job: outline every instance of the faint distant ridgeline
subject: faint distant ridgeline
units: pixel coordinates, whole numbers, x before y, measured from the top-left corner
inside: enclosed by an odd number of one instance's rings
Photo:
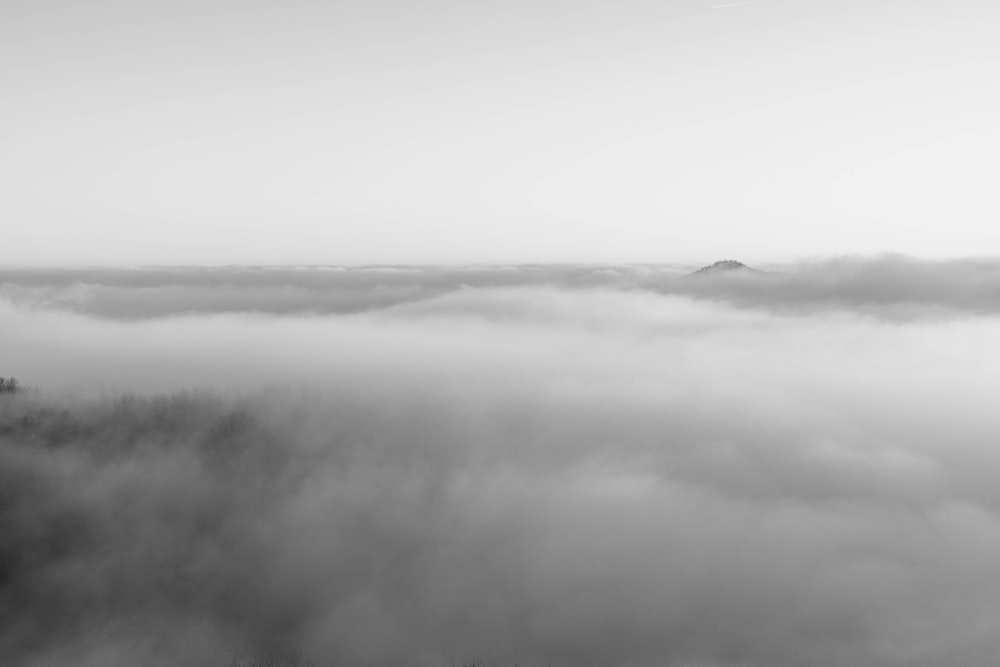
[[[0,393],[14,393],[19,390],[20,386],[16,378],[12,377],[8,378],[0,377]]]

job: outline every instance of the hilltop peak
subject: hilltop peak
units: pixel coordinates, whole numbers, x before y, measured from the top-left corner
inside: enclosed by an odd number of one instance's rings
[[[724,273],[734,271],[745,271],[756,272],[756,270],[738,261],[730,259],[718,261],[710,265],[705,266],[695,271],[694,274],[713,274]]]

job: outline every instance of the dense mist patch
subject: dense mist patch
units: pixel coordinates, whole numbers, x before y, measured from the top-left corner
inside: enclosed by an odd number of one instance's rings
[[[137,272],[4,274],[0,303],[0,375],[17,377],[27,389],[0,396],[0,653],[13,665],[224,665],[236,653],[302,654],[320,665],[446,665],[476,658],[499,664],[654,667],[992,665],[1000,648],[1000,452],[999,448],[1000,334],[995,263],[835,260],[762,274],[690,277],[674,268],[604,267],[372,270],[349,288],[329,277],[363,270],[298,271],[163,269],[140,285]],[[317,306],[348,291],[359,307]]]

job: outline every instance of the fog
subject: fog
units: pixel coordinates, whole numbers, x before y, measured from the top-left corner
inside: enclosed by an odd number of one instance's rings
[[[903,257],[824,259],[792,265],[696,276],[677,266],[223,268],[5,271],[0,274],[0,375],[15,376],[30,389],[0,397],[0,652],[13,666],[224,665],[235,655],[303,656],[321,665],[445,666],[479,659],[497,665],[725,667],[993,665],[1000,650],[1000,410],[1000,262],[981,260],[926,262]]]
[[[842,311],[885,319],[904,320],[946,318],[962,314],[1000,314],[1000,260],[990,258],[926,261],[896,254],[871,257],[838,257],[763,267],[757,270],[689,275],[698,267],[679,265],[582,265],[424,266],[178,267],[62,269],[0,269],[0,296],[17,303],[68,310],[107,319],[132,320],[188,314],[253,313],[284,315],[371,312],[471,288],[546,287],[568,290],[595,289],[688,296],[700,300],[723,301],[734,307],[795,314]]]

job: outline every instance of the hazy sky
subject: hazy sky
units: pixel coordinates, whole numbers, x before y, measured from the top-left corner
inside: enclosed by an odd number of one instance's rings
[[[1000,205],[994,189],[1000,156],[1000,3],[968,0],[846,0],[508,1],[177,1],[163,2],[6,0],[0,8],[0,264],[233,262],[706,261],[729,256],[761,262],[805,255],[889,251],[932,257],[1000,254]]]

